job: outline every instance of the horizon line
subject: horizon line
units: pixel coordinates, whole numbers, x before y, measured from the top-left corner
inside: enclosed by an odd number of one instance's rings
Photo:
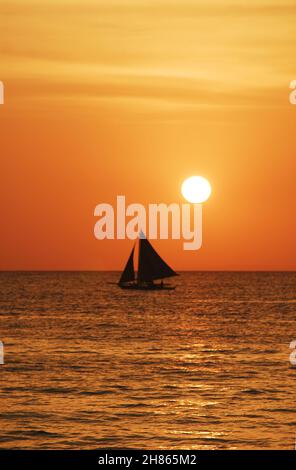
[[[122,269],[110,269],[106,270],[94,269],[0,269],[0,273],[20,273],[33,272],[40,273],[59,272],[63,273],[68,272],[77,273],[81,272],[88,273],[86,272],[103,273],[118,273],[122,272]],[[241,273],[245,272],[250,273],[254,273],[258,272],[265,273],[296,273],[296,268],[294,269],[198,269],[194,270],[190,269],[184,269],[176,270],[176,272],[186,273],[205,272],[236,272]]]

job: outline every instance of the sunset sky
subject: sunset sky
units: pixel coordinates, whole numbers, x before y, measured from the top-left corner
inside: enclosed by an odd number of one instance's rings
[[[184,179],[195,174],[208,178],[212,185],[212,196],[204,205],[203,247],[198,252],[183,251],[183,241],[160,241],[152,243],[174,269],[245,270],[296,270],[296,224],[295,215],[296,193],[296,107],[289,103],[289,84],[296,76],[296,0],[44,0],[38,3],[30,0],[0,0],[0,76],[5,88],[5,103],[0,109],[1,162],[0,183],[1,205],[0,269],[90,269],[94,270],[121,269],[131,249],[132,241],[97,241],[93,235],[95,206],[102,202],[114,203],[118,194],[126,195],[127,203],[184,202],[179,190]]]

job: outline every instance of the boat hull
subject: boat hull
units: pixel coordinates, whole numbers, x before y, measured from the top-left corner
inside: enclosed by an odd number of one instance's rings
[[[118,285],[121,289],[134,290],[154,291],[169,290],[174,290],[175,288],[175,286],[163,285],[156,284],[151,286],[139,285],[135,284],[127,285],[122,285],[118,284]]]

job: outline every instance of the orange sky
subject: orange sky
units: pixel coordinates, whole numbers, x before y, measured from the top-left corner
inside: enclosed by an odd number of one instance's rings
[[[5,104],[0,107],[1,164],[0,183],[1,205],[0,269],[121,269],[131,248],[132,241],[99,241],[94,238],[94,207],[101,202],[115,203],[116,194],[126,194],[127,203],[181,202],[180,185],[186,177],[198,174],[208,177],[214,193],[204,207],[204,240],[202,250],[183,252],[182,241],[153,242],[174,269],[296,269],[295,231],[296,169],[296,107],[289,103],[289,83],[296,78],[296,16],[295,1],[253,0],[249,2],[237,0],[44,0],[38,4],[30,0],[2,0],[0,6],[0,78],[5,84]]]

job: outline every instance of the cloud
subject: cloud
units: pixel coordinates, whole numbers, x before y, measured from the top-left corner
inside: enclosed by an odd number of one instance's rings
[[[284,87],[294,78],[291,58],[296,54],[295,28],[296,16],[294,2],[283,2],[259,0],[253,2],[210,0],[205,1],[133,0],[126,1],[104,0],[69,1],[46,0],[41,4],[21,0],[0,3],[0,25],[2,50],[0,57],[2,79],[7,79],[13,83],[30,82],[31,85],[19,86],[19,93],[26,92],[26,96],[48,96],[57,95],[98,98],[113,101],[126,99],[138,100],[139,106],[149,99],[160,108],[169,102],[185,106],[211,106],[236,104],[244,106],[247,100],[252,105],[265,106],[278,104],[279,88]]]

